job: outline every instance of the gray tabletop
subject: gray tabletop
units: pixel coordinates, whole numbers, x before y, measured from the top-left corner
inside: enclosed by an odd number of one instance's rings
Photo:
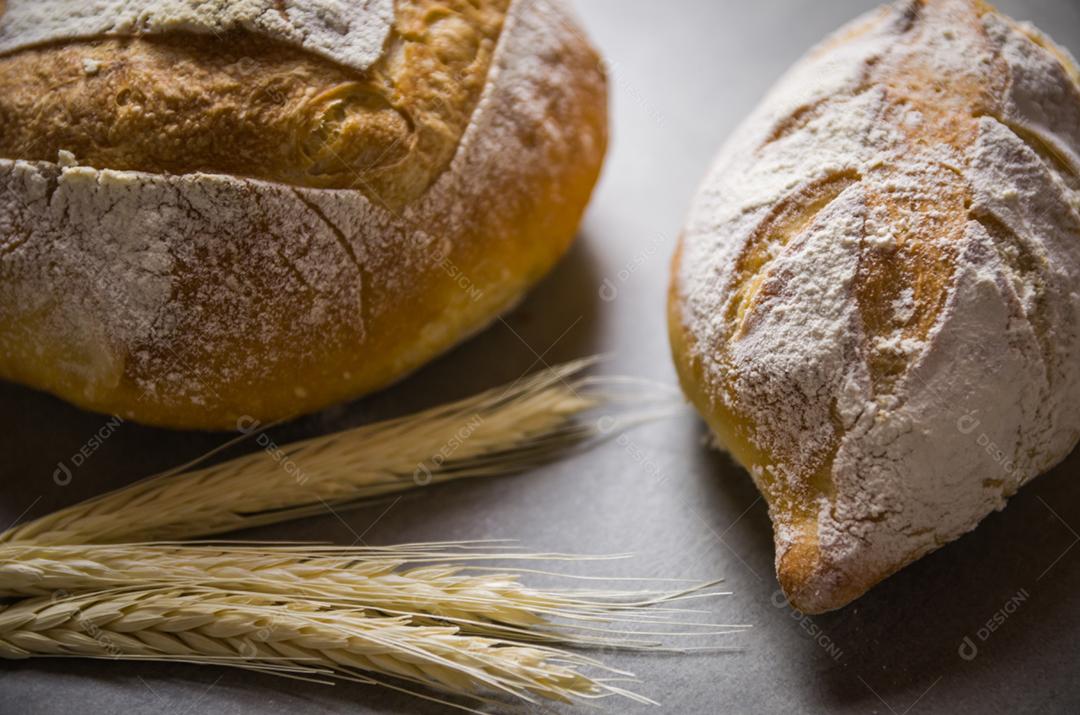
[[[845,713],[1080,712],[1080,682],[1074,672],[1080,649],[1080,561],[1080,454],[1035,482],[971,534],[899,573],[845,610],[811,619],[789,610],[778,597],[767,512],[749,478],[728,459],[701,446],[704,429],[690,414],[633,431],[627,444],[614,443],[519,477],[440,487],[398,503],[261,530],[254,537],[381,544],[452,539],[514,538],[535,549],[598,553],[635,552],[636,559],[597,567],[606,575],[724,578],[735,595],[713,605],[715,620],[752,623],[753,631],[723,641],[741,652],[690,656],[610,655],[604,657],[642,677],[638,690],[659,700],[670,713],[841,712]],[[605,174],[574,251],[513,315],[398,386],[374,397],[298,421],[277,431],[279,442],[409,411],[514,379],[527,370],[594,352],[612,355],[604,370],[674,382],[666,338],[664,304],[669,257],[691,197],[718,145],[788,65],[828,32],[874,4],[873,0],[765,0],[750,2],[691,0],[579,0],[579,9],[592,36],[609,60],[613,78],[614,143]],[[240,672],[190,666],[42,660],[0,666],[0,713],[154,713],[444,712],[400,695],[360,686],[323,687]],[[41,514],[192,457],[223,441],[220,435],[166,432],[125,424],[60,488],[51,479],[57,460],[71,456],[106,420],[26,389],[0,383],[0,526]],[[1080,51],[1080,5],[1073,0],[1008,0],[1000,5],[1014,17],[1031,20],[1075,52]],[[651,709],[608,701],[607,710],[645,713]]]

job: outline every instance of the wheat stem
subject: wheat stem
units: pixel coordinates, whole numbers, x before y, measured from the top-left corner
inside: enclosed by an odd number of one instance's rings
[[[578,376],[591,361],[578,361],[450,405],[278,448],[263,432],[254,436],[263,450],[213,466],[204,466],[216,451],[187,465],[0,533],[0,596],[31,597],[0,610],[0,659],[44,656],[173,661],[223,665],[315,681],[331,677],[382,685],[429,699],[419,685],[489,703],[488,696],[567,701],[621,695],[643,703],[653,702],[616,686],[618,673],[585,656],[556,648],[555,644],[663,649],[643,636],[719,635],[745,626],[687,624],[676,619],[685,609],[658,606],[681,600],[719,595],[707,583],[678,591],[539,590],[522,585],[518,576],[477,562],[496,560],[584,560],[567,554],[521,554],[499,542],[465,542],[355,548],[299,545],[180,543],[189,539],[316,514],[431,483],[512,473],[563,454],[590,438],[612,434],[667,413],[671,397],[644,393],[642,382]],[[596,407],[636,400],[637,413],[615,412],[586,423],[581,416]],[[670,631],[685,624],[695,626],[688,634]]]
[[[421,623],[436,622],[453,623],[469,634],[513,637],[522,640],[627,647],[650,647],[651,641],[624,639],[615,635],[664,636],[716,634],[737,631],[741,626],[715,625],[709,633],[703,624],[684,624],[662,610],[648,616],[637,613],[640,609],[694,594],[717,596],[729,594],[707,590],[716,584],[698,584],[677,592],[652,591],[540,590],[523,585],[518,574],[475,567],[478,561],[508,559],[553,560],[573,557],[561,555],[489,553],[471,549],[452,550],[439,545],[341,549],[171,545],[165,544],[45,546],[0,544],[0,596],[30,597],[62,592],[110,589],[134,583],[148,587],[210,587],[227,591],[315,598],[342,607],[358,607],[389,615],[408,616]],[[687,634],[670,631],[615,631],[613,624],[620,621],[630,624],[693,625],[695,630]],[[447,556],[468,559],[468,565],[448,564]]]
[[[589,438],[611,433],[654,416],[650,413],[613,415],[585,422],[579,420],[585,412],[620,399],[618,394],[600,394],[605,389],[620,387],[622,399],[650,403],[670,401],[670,397],[627,393],[628,384],[576,376],[593,361],[583,360],[543,371],[507,387],[496,388],[467,399],[409,416],[277,447],[261,433],[254,437],[264,449],[217,465],[192,469],[206,458],[0,533],[0,543],[70,544],[186,540],[323,513],[330,507],[338,508],[435,482],[514,473],[565,453]]]
[[[0,657],[14,659],[44,656],[72,656],[124,659],[178,660],[301,675],[327,673],[372,683],[388,677],[461,695],[502,694],[532,702],[535,696],[565,702],[620,694],[641,702],[651,702],[586,671],[617,673],[580,654],[543,646],[514,644],[500,639],[464,635],[454,626],[417,626],[404,617],[373,617],[358,609],[348,609],[303,598],[250,594],[230,594],[212,589],[167,589],[139,588],[25,600],[0,611]]]

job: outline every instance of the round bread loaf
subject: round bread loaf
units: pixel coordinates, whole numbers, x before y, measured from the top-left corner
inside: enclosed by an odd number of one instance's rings
[[[242,416],[264,421],[293,417],[386,386],[473,333],[513,306],[569,247],[598,175],[606,148],[606,86],[601,64],[560,0],[253,0],[206,4],[187,0],[8,0],[0,14],[0,376],[57,394],[85,408],[171,428],[233,429]]]
[[[749,470],[771,508],[779,582],[796,608],[812,613],[839,608],[903,566],[965,533],[1028,481],[1068,456],[1080,435],[1080,73],[1068,54],[1030,26],[1017,24],[979,0],[902,0],[842,29],[795,66],[727,144],[698,196],[674,263],[670,303],[671,340],[683,387],[727,449]]]

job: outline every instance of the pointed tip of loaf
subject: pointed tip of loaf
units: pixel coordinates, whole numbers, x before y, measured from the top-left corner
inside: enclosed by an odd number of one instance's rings
[[[808,519],[791,532],[784,529],[778,529],[775,536],[777,577],[781,588],[791,606],[804,614],[815,615],[843,608],[864,594],[880,579],[876,578],[854,578],[839,564],[834,561],[819,547],[816,521]]]

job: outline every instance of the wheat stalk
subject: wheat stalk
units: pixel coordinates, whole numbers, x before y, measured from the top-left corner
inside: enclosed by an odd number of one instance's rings
[[[488,694],[502,694],[535,703],[535,696],[565,702],[620,694],[639,702],[653,702],[619,687],[610,679],[587,674],[593,672],[626,676],[582,655],[550,647],[516,644],[497,639],[464,635],[454,626],[413,626],[407,617],[373,617],[358,609],[346,609],[307,599],[251,594],[231,594],[211,589],[153,589],[140,588],[25,600],[0,611],[0,658],[17,659],[44,656],[71,656],[128,660],[167,660],[233,666],[285,675],[310,676],[328,675],[395,687],[383,677],[436,688],[447,693],[483,698]]]
[[[580,422],[582,413],[618,399],[602,389],[626,385],[626,381],[576,377],[593,360],[583,360],[546,370],[509,386],[493,389],[471,398],[409,416],[278,447],[260,433],[255,437],[265,449],[218,465],[191,469],[214,454],[206,455],[195,462],[76,505],[0,533],[0,543],[70,544],[184,540],[309,516],[419,486],[456,479],[499,475],[518,471],[563,454],[586,439],[649,419],[649,413]]]
[[[690,597],[730,595],[724,592],[707,592],[715,583],[698,584],[680,591],[630,591],[540,590],[524,586],[517,574],[476,567],[477,562],[495,560],[583,560],[578,556],[479,551],[475,545],[450,543],[367,548],[331,548],[222,545],[192,546],[163,544],[46,546],[0,545],[0,597],[31,597],[63,592],[113,589],[134,583],[146,587],[211,587],[218,590],[310,598],[344,607],[360,607],[387,615],[409,616],[418,622],[450,622],[469,634],[511,637],[521,640],[626,647],[649,647],[651,642],[612,638],[612,622],[673,624],[665,610],[646,616],[637,612],[643,608]],[[738,631],[746,626],[718,625],[711,635]],[[698,624],[692,635],[704,635],[704,627]],[[589,631],[600,631],[604,636],[585,635]],[[465,567],[447,562],[468,561]],[[669,632],[649,635],[680,635]]]
[[[260,433],[255,437],[265,450],[214,466],[200,467],[213,453],[184,466],[0,534],[0,596],[26,597],[54,591],[60,598],[30,598],[0,611],[0,657],[69,656],[219,664],[308,679],[331,676],[386,686],[428,698],[411,686],[427,686],[488,702],[486,694],[565,701],[623,695],[639,702],[650,702],[589,671],[626,676],[583,656],[552,647],[554,643],[657,648],[654,642],[615,637],[626,635],[718,635],[744,626],[699,626],[691,633],[673,633],[675,608],[655,608],[659,604],[703,595],[708,584],[673,593],[650,591],[543,591],[524,586],[516,575],[475,564],[477,560],[578,558],[552,554],[520,554],[463,543],[354,548],[237,544],[123,543],[187,539],[301,517],[434,482],[514,472],[562,454],[590,437],[613,433],[657,415],[646,411],[582,422],[584,412],[629,396],[603,390],[635,383],[618,379],[584,379],[577,374],[592,361],[581,361],[427,412],[278,448]],[[662,633],[641,632],[642,624],[664,624]],[[617,623],[635,624],[637,630],[614,631]]]

